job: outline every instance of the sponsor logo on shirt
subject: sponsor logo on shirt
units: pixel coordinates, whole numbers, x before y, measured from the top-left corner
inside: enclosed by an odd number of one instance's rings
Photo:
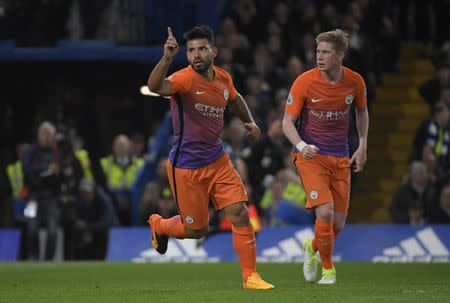
[[[194,107],[199,112],[205,117],[218,118],[223,118],[225,109],[224,107],[208,105],[200,103],[196,103]]]
[[[315,110],[311,110],[312,115],[313,115],[320,119],[320,120],[329,121],[334,121],[343,120],[346,115],[348,114],[348,110],[342,111],[327,111]]]

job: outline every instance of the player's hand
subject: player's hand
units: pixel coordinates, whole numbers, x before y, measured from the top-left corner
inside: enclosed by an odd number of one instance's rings
[[[172,31],[170,27],[167,28],[168,32],[168,37],[164,45],[164,56],[169,59],[173,59],[177,53],[179,49],[179,46],[176,39],[173,35]]]
[[[314,159],[317,155],[319,151],[319,148],[314,145],[310,144],[308,144],[303,148],[302,153],[303,157],[308,160]]]
[[[352,167],[354,172],[360,172],[362,171],[367,160],[366,149],[360,146],[354,153],[349,161],[349,165]]]
[[[261,134],[261,132],[258,126],[254,123],[244,123],[244,126],[247,131],[247,138],[252,139],[250,140],[255,140],[259,138]]]

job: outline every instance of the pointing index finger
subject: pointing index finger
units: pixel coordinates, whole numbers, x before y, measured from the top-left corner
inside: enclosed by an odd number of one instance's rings
[[[168,36],[170,37],[173,37],[173,33],[172,32],[171,27],[169,27],[167,28],[168,32]]]

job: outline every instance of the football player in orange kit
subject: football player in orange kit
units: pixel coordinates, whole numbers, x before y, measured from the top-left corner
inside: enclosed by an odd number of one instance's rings
[[[299,176],[307,194],[307,203],[306,207],[315,211],[316,217],[313,239],[302,242],[304,254],[303,272],[306,280],[312,282],[316,278],[318,260],[315,252],[319,251],[322,264],[322,276],[318,284],[335,284],[336,274],[332,259],[334,241],[344,226],[349,206],[350,186],[350,170],[352,166],[355,172],[362,171],[366,161],[367,134],[369,121],[366,96],[366,88],[363,78],[357,73],[341,65],[348,46],[348,35],[340,29],[319,34],[316,38],[316,55],[317,67],[306,72],[297,77],[292,86],[287,100],[283,122],[283,130],[286,136],[295,147],[293,157]],[[355,103],[357,129],[359,134],[359,146],[350,159],[347,141],[351,104]],[[295,124],[298,118],[300,123]]]
[[[151,240],[153,247],[163,255],[167,249],[168,237],[185,238],[201,238],[207,234],[209,221],[208,205],[211,199],[216,210],[222,209],[232,224],[233,245],[238,256],[242,271],[243,287],[247,289],[271,289],[275,287],[261,279],[256,270],[256,241],[246,205],[248,199],[241,179],[232,164],[221,143],[220,136],[223,128],[225,107],[229,105],[233,111],[243,122],[249,139],[258,139],[260,132],[243,98],[235,89],[231,76],[225,70],[213,65],[218,51],[214,44],[214,31],[207,26],[197,26],[185,33],[187,57],[190,65],[174,73],[166,78],[167,71],[179,48],[178,44],[169,27],[168,36],[164,46],[164,54],[149,76],[148,83],[149,90],[164,96],[171,96],[170,101],[174,134],[173,143],[168,162],[168,172],[171,188],[180,214],[166,220],[155,214],[150,216]]]

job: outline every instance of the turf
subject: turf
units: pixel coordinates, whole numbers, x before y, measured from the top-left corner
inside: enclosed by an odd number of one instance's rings
[[[238,263],[202,264],[143,264],[121,263],[94,263],[24,263],[0,264],[0,302],[109,302],[143,302],[147,303],[158,302],[227,302],[231,303],[244,302],[275,302],[279,303],[290,302],[409,302],[450,302],[450,264],[381,264],[359,263],[339,263],[335,265],[338,279],[337,284],[330,286],[321,286],[303,281],[299,264],[259,264],[258,269],[264,278],[275,285],[276,289],[269,291],[250,291],[241,289],[240,273]]]

